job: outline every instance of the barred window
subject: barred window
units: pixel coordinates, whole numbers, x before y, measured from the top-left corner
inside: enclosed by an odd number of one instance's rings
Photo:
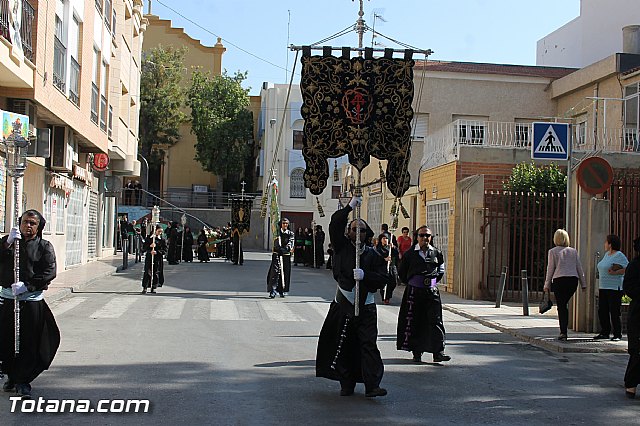
[[[303,175],[305,170],[301,168],[296,168],[291,172],[290,179],[290,198],[306,198],[306,189],[304,185],[304,180]]]

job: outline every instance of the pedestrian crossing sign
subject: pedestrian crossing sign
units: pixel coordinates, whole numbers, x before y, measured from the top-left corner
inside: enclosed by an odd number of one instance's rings
[[[568,147],[570,136],[569,124],[561,123],[553,123],[537,122],[533,124],[533,143],[531,147],[531,155],[532,159],[568,160],[569,156]]]

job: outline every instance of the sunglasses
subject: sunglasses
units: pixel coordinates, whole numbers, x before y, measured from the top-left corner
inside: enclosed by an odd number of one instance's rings
[[[418,234],[418,237],[425,238],[431,237],[432,235],[433,234],[425,233],[422,233]]]
[[[367,229],[366,228],[362,228],[354,227],[350,229],[354,232],[358,232],[358,231],[363,233],[367,231]]]

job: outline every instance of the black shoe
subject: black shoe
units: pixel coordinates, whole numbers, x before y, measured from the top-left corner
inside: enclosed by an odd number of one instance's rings
[[[10,392],[14,391],[15,387],[15,383],[11,380],[9,378],[3,385],[3,391],[6,392]]]
[[[567,341],[568,339],[568,337],[566,333],[562,333],[558,336],[558,340],[561,341]]]
[[[594,341],[595,340],[609,339],[609,335],[607,334],[600,333],[593,337]]]
[[[151,293],[156,293],[155,289],[151,289],[150,292]]]
[[[451,357],[447,355],[443,352],[440,352],[433,355],[433,362],[443,362],[450,361],[451,359]]]
[[[285,294],[283,293],[281,293],[279,294],[281,298],[284,298],[285,296]]]
[[[146,288],[142,288],[144,289],[141,291],[141,294],[146,294],[147,293],[147,289]]]
[[[386,396],[387,394],[387,390],[383,388],[377,387],[365,392],[365,396],[367,397],[371,397]]]
[[[342,388],[340,391],[340,396],[350,396],[354,394],[354,388]]]
[[[422,353],[418,352],[413,352],[413,361],[417,363],[421,363],[422,361]]]
[[[23,399],[31,399],[31,385],[27,383],[28,384],[16,384],[15,386],[17,396],[18,395]]]
[[[272,299],[276,297],[276,293],[274,292],[272,292],[268,295],[270,296],[268,297]]]
[[[611,340],[615,342],[620,341],[621,341],[621,336],[613,336]]]

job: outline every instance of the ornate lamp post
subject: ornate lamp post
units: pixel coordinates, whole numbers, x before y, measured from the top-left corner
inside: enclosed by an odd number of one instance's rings
[[[9,174],[13,179],[14,205],[14,223],[18,226],[20,215],[20,206],[22,197],[21,190],[21,181],[27,166],[27,148],[30,141],[22,136],[20,126],[19,120],[10,135],[2,140],[6,153],[7,170]],[[19,355],[20,339],[20,307],[17,295],[14,299],[14,328],[15,354]],[[14,244],[14,282],[20,282],[19,259],[20,253],[20,239],[15,239]]]

